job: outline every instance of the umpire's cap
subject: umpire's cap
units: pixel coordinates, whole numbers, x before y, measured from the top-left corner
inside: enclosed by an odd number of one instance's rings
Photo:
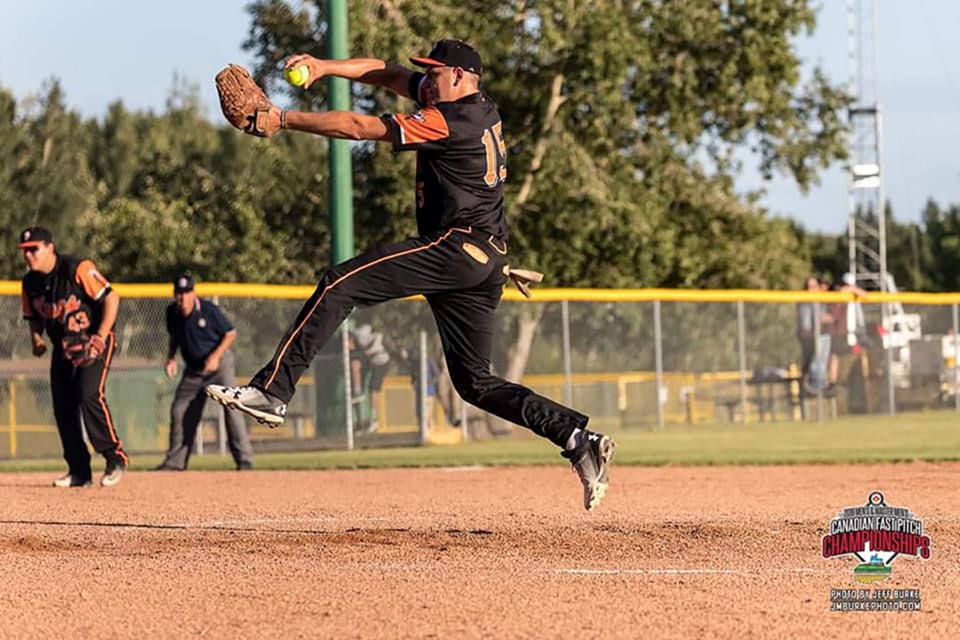
[[[176,294],[194,291],[194,279],[188,274],[184,273],[175,278],[173,283],[174,285],[174,293]]]
[[[46,228],[38,227],[30,227],[21,232],[18,247],[20,249],[35,247],[45,243],[54,243],[53,233]]]
[[[459,67],[481,76],[483,68],[481,57],[475,49],[463,41],[451,39],[445,39],[437,42],[426,57],[411,57],[410,61],[414,64],[423,67],[444,66]]]

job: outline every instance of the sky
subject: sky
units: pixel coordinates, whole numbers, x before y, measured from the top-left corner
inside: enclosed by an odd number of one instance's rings
[[[90,117],[102,116],[108,104],[120,98],[128,108],[162,111],[175,75],[200,85],[208,118],[219,117],[213,76],[226,63],[250,64],[250,56],[241,49],[249,31],[248,0],[168,0],[161,2],[122,0],[30,0],[0,0],[0,86],[12,90],[19,100],[34,93],[53,75],[61,80],[69,106]],[[955,62],[960,59],[960,3],[950,0],[916,0],[909,2],[879,1],[880,74],[879,92],[883,115],[883,149],[886,193],[898,221],[917,221],[928,197],[942,204],[960,203],[960,67]],[[847,219],[847,180],[844,168],[839,165],[821,173],[821,183],[804,196],[788,178],[778,178],[766,183],[749,165],[736,184],[741,191],[766,189],[762,203],[775,215],[794,218],[809,230],[836,233],[845,230]],[[847,84],[847,21],[845,0],[821,0],[815,34],[797,39],[796,46],[807,72],[818,64],[835,83]]]

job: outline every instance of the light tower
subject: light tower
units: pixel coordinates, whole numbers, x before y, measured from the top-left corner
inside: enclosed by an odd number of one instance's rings
[[[850,129],[848,146],[850,166],[848,184],[848,223],[849,269],[861,288],[888,291],[886,253],[885,218],[881,133],[882,123],[878,86],[878,49],[877,0],[848,0],[848,21],[849,91],[853,101],[849,111]]]
[[[861,288],[886,292],[895,288],[887,270],[884,182],[882,155],[882,114],[879,96],[879,50],[877,0],[848,0],[848,46],[850,81],[849,90],[853,102],[850,108],[848,203],[848,232],[849,270]],[[893,368],[891,305],[883,302],[880,306],[880,322],[884,332],[887,408],[890,415],[896,414]]]

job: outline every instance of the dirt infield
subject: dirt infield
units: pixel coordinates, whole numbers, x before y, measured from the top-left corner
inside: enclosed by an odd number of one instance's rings
[[[615,468],[606,504],[594,515],[581,511],[576,476],[562,467],[533,468],[311,472],[249,472],[131,473],[114,489],[54,490],[48,474],[0,474],[0,637],[383,637],[812,637],[951,636],[960,617],[960,578],[957,481],[960,463],[899,465],[693,468]],[[851,558],[820,559],[820,537],[840,508],[863,503],[874,488],[885,492],[889,504],[908,507],[922,519],[934,545],[930,561],[898,557],[884,589],[921,588],[921,612],[829,612],[830,589],[856,589]]]

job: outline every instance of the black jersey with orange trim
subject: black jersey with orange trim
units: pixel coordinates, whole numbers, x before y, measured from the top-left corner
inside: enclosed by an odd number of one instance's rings
[[[471,227],[489,232],[506,243],[508,234],[504,210],[504,183],[506,179],[506,153],[500,116],[496,104],[482,91],[452,102],[440,102],[410,114],[390,114],[382,116],[396,151],[417,150],[416,205],[418,229],[422,235],[456,226]],[[424,74],[415,72],[410,83],[410,94],[423,103]]]
[[[43,320],[45,330],[55,345],[59,344],[65,333],[64,320],[69,313],[84,306],[89,309],[91,329],[96,330],[102,319],[103,299],[111,290],[111,284],[98,270],[91,260],[58,254],[54,269],[48,275],[32,270],[23,277],[21,291],[23,317],[28,320],[38,318]]]

